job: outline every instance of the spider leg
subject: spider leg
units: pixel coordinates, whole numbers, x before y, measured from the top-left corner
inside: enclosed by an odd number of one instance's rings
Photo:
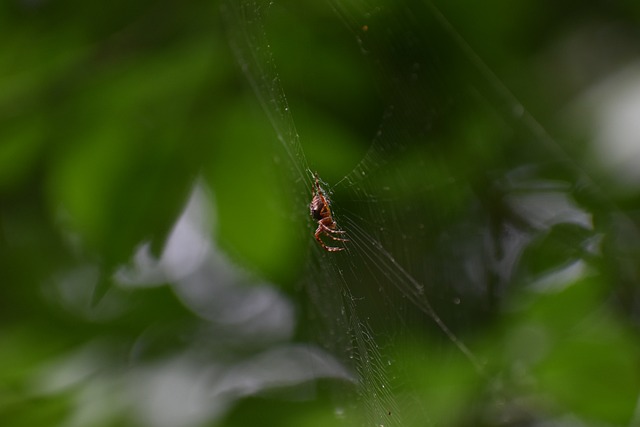
[[[326,236],[336,241],[348,242],[350,241],[349,239],[341,238],[334,236],[331,234],[324,233]]]
[[[319,229],[321,228],[322,229],[322,233],[334,240],[339,241],[347,242],[350,240],[346,239],[337,237],[331,234],[333,233],[342,234],[346,232],[342,230],[338,230],[331,228],[323,223],[322,221],[319,221]],[[335,226],[335,222],[330,224]]]
[[[347,232],[343,230],[331,229],[326,230],[331,233],[335,233],[342,234]]]
[[[332,247],[325,245],[325,244],[320,237],[323,234],[333,238],[334,237],[330,235],[325,233],[323,229],[327,226],[324,226],[319,223],[319,225],[314,235],[315,238],[322,247],[324,249],[330,252],[332,252],[341,251],[345,249],[341,247]],[[342,240],[344,239],[340,239],[338,240]]]
[[[322,245],[324,249],[330,252],[335,252],[342,251],[346,248],[340,247],[330,247],[323,245]]]
[[[335,233],[342,234],[347,232],[343,230],[338,230],[334,228],[330,228],[336,226],[335,222],[330,222],[329,225],[325,224],[322,220],[318,222],[319,225],[325,232],[330,233]]]

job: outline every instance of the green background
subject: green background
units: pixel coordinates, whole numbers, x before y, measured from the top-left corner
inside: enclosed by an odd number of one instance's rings
[[[170,231],[198,179],[210,190],[213,202],[211,238],[226,256],[227,263],[245,271],[251,286],[276,286],[296,308],[315,304],[301,288],[308,279],[312,229],[307,217],[306,183],[287,181],[291,161],[272,127],[286,122],[277,117],[271,122],[234,57],[235,23],[223,14],[217,1],[125,1],[99,2],[27,0],[0,3],[0,422],[3,426],[146,425],[119,395],[126,385],[98,380],[93,374],[49,392],[38,385],[49,368],[78,349],[90,349],[87,359],[126,380],[130,368],[156,368],[163,358],[200,345],[196,331],[202,320],[182,303],[169,286],[128,289],[113,285],[113,272],[131,260],[140,244],[149,241],[152,254],[159,255]],[[428,153],[436,152],[457,180],[474,183],[469,188],[429,192],[428,210],[448,218],[435,226],[462,227],[472,222],[460,207],[475,199],[491,233],[519,220],[504,206],[503,178],[521,164],[538,165],[537,179],[556,179],[570,185],[566,193],[593,221],[593,229],[562,222],[547,230],[526,230],[531,239],[507,288],[470,310],[459,324],[446,316],[485,363],[485,376],[478,375],[462,357],[430,350],[452,344],[410,338],[422,330],[415,320],[411,331],[390,350],[402,371],[386,373],[404,378],[397,392],[401,402],[418,401],[419,412],[407,407],[402,425],[523,425],[544,420],[562,425],[578,419],[586,425],[632,425],[640,388],[638,324],[640,245],[638,229],[639,189],[617,185],[614,174],[600,169],[588,152],[589,131],[573,131],[564,119],[565,108],[587,87],[639,55],[640,2],[557,2],[492,0],[488,2],[450,1],[436,4],[455,30],[433,29],[442,24],[424,2],[380,2],[370,6],[370,16],[320,2],[279,1],[265,12],[264,29],[308,162],[330,184],[342,179],[366,153],[389,105],[399,102],[434,105],[437,127],[429,131]],[[203,425],[253,426],[258,425],[313,426],[341,424],[330,380],[325,380],[304,399],[294,399],[296,391],[233,399],[225,411],[197,422]],[[589,274],[544,292],[525,285],[552,269],[578,260],[587,263]],[[507,119],[512,136],[494,125],[512,109],[503,84],[553,136],[546,141],[530,122]],[[414,57],[429,65],[422,74],[434,92],[413,92],[392,82],[403,81]],[[205,344],[229,358],[254,351],[259,343],[245,342],[231,350],[213,339]],[[131,357],[132,345],[151,328],[156,337],[144,357]],[[300,315],[296,341],[323,327]],[[58,283],[70,271],[82,290],[68,297]],[[406,140],[399,131],[398,144],[423,156],[423,140]],[[469,87],[477,89],[489,109],[466,103]],[[470,238],[461,232],[449,242],[453,250],[465,248]],[[423,184],[406,173],[405,190]],[[80,418],[81,408],[95,408],[88,419]],[[451,178],[432,171],[433,183]],[[349,204],[348,195],[337,193],[335,199]],[[383,323],[398,313],[381,313]]]

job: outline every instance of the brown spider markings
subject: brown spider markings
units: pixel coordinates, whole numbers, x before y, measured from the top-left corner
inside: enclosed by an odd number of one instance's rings
[[[337,229],[337,224],[334,220],[330,208],[330,201],[320,186],[317,173],[314,173],[315,181],[313,191],[313,198],[309,206],[311,216],[318,224],[314,237],[324,250],[331,252],[341,251],[345,249],[344,247],[333,247],[325,245],[321,238],[322,234],[336,241],[347,242],[350,240],[333,235],[336,234],[344,234],[345,231]]]

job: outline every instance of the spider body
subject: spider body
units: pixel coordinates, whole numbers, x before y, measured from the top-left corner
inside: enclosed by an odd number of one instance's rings
[[[337,224],[333,218],[330,207],[330,201],[320,186],[318,175],[315,173],[315,181],[313,191],[313,198],[309,206],[311,217],[319,224],[314,235],[316,241],[320,244],[322,248],[330,252],[343,251],[344,247],[334,247],[328,246],[322,241],[321,236],[324,235],[336,241],[348,242],[350,240],[335,236],[346,233],[342,230],[338,230]]]

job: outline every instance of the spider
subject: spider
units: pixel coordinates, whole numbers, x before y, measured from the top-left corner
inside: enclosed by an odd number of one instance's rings
[[[314,173],[315,181],[313,192],[313,198],[309,206],[311,216],[318,224],[314,237],[323,249],[330,252],[343,251],[344,247],[332,247],[325,245],[321,238],[322,234],[336,241],[347,242],[350,240],[335,236],[334,234],[343,234],[345,231],[337,229],[337,224],[334,220],[330,208],[330,201],[320,186],[317,173]]]

